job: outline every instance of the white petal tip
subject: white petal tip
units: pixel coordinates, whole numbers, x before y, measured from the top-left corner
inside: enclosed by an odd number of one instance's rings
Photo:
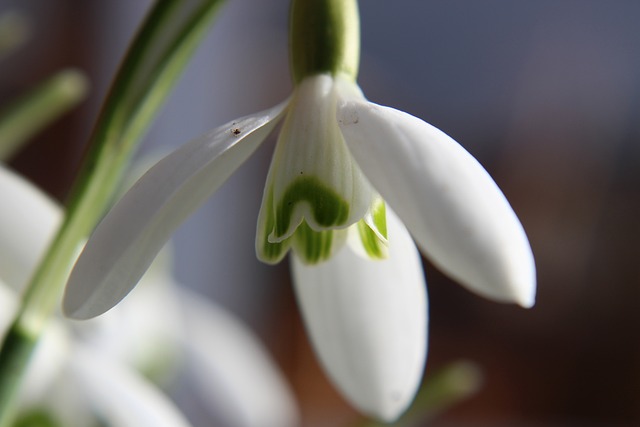
[[[62,306],[62,311],[65,317],[75,320],[87,320],[97,316],[102,313],[95,313],[89,312],[81,307],[76,307],[70,304],[67,304],[67,301],[65,299]]]
[[[466,285],[469,289],[485,297],[498,302],[516,304],[524,308],[530,308],[534,306],[536,297],[536,284],[535,273],[533,278],[525,280],[506,280],[503,278],[497,278],[481,284],[479,283],[473,284],[462,281],[460,282]]]
[[[527,293],[528,294],[518,296],[515,301],[515,302],[523,308],[528,309],[532,308],[535,304],[536,295],[535,294],[535,285],[533,285],[532,290]]]
[[[122,298],[117,299],[115,302],[111,301],[95,301],[95,295],[86,299],[78,295],[74,295],[69,288],[76,289],[79,287],[68,284],[62,302],[62,312],[65,317],[76,320],[87,320],[103,314],[115,306]]]
[[[80,320],[84,320],[88,318],[84,316],[79,309],[75,303],[69,299],[66,291],[62,303],[62,312],[64,316],[71,319]]]
[[[80,310],[75,309],[66,307],[63,303],[62,309],[63,315],[67,318],[74,320],[87,320],[92,318],[96,316],[89,315],[86,313],[84,313]]]
[[[398,393],[392,393],[382,399],[375,407],[359,407],[360,411],[372,418],[385,423],[394,423],[405,412],[413,401],[416,393],[409,394],[409,395]]]
[[[503,288],[507,290],[506,295],[510,296],[507,301],[517,304],[524,308],[530,308],[534,306],[536,297],[536,277],[535,266],[532,255],[530,250],[526,250],[527,255],[523,257],[514,257],[510,260],[519,259],[523,260],[520,264],[520,268],[516,268],[512,270],[512,274],[507,276],[514,277],[510,280],[506,280],[507,285]],[[529,248],[527,243],[526,248]]]

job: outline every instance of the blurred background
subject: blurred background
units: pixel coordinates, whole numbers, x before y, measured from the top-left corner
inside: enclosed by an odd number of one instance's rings
[[[640,422],[640,115],[640,2],[633,0],[515,0],[383,1],[361,0],[362,54],[359,82],[369,100],[409,112],[442,129],[457,140],[481,162],[502,188],[528,232],[538,267],[538,303],[530,310],[490,302],[467,292],[424,261],[430,299],[429,354],[425,379],[453,360],[471,359],[482,369],[484,381],[480,392],[430,421],[432,426],[547,426],[630,426]],[[203,292],[241,317],[260,336],[291,383],[301,408],[304,426],[339,426],[358,419],[331,386],[316,363],[298,314],[286,262],[276,267],[259,264],[254,255],[255,227],[273,141],[264,145],[176,235],[176,275],[184,285]],[[149,6],[150,1],[0,0],[0,13],[18,9],[29,17],[32,37],[20,50],[0,60],[0,107],[60,69],[73,66],[88,74],[91,84],[90,96],[81,106],[41,134],[15,157],[11,165],[61,201],[65,198],[105,93],[129,42]],[[233,118],[264,109],[287,97],[291,90],[287,48],[288,1],[230,0],[146,139],[142,153],[171,149]]]

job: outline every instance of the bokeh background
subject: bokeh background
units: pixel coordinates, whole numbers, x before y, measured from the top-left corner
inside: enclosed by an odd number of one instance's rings
[[[359,82],[370,100],[404,110],[437,126],[458,140],[485,166],[504,191],[527,230],[538,265],[538,299],[531,310],[489,302],[467,292],[425,262],[430,299],[430,345],[425,381],[447,363],[464,358],[476,362],[483,372],[482,391],[432,420],[431,426],[617,426],[640,424],[640,259],[640,2],[633,0],[509,0],[387,1],[361,0],[362,56]],[[184,285],[198,289],[236,313],[263,339],[294,388],[306,426],[337,426],[354,421],[358,417],[337,395],[318,368],[299,317],[286,262],[274,268],[255,261],[253,238],[273,141],[266,145],[176,234],[176,275]],[[61,68],[74,66],[88,74],[92,93],[81,106],[41,134],[13,160],[12,165],[59,200],[64,200],[105,93],[132,35],[150,5],[150,1],[0,0],[0,12],[17,9],[29,15],[32,37],[24,47],[0,61],[0,107]],[[266,108],[287,97],[291,89],[287,51],[288,1],[230,0],[145,141],[142,151],[169,150],[228,120]]]

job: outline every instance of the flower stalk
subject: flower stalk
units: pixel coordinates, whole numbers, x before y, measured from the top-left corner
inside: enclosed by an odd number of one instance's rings
[[[109,204],[133,151],[181,74],[189,59],[204,36],[223,1],[209,0],[202,2],[184,17],[184,2],[180,0],[157,1],[132,44],[113,84],[96,125],[80,173],[73,186],[62,225],[30,282],[24,295],[21,307],[6,337],[0,352],[0,427],[11,425],[16,393],[31,353],[47,321],[59,302],[69,270],[75,259],[81,244],[95,225]]]
[[[355,81],[358,74],[360,50],[360,38],[359,17],[357,0],[293,0],[291,8],[290,43],[290,61],[293,78],[296,84],[300,83],[305,77],[323,73],[328,73],[332,75],[342,75]]]

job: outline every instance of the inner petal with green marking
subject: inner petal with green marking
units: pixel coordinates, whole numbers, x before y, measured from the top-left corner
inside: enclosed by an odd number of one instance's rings
[[[334,190],[323,184],[321,180],[315,177],[301,176],[293,181],[286,190],[276,207],[276,220],[270,240],[276,241],[287,233],[291,225],[291,220],[298,205],[304,203],[308,205],[310,214],[316,224],[323,228],[335,226],[344,226],[348,219],[350,206],[348,202],[340,197]]]
[[[365,254],[372,259],[384,258],[386,254],[386,226],[384,203],[370,185],[353,159],[344,141],[336,120],[337,92],[340,87],[331,75],[316,75],[305,79],[296,88],[280,133],[270,167],[260,213],[256,242],[257,256],[266,263],[278,263],[291,247],[305,263],[313,264],[327,259],[347,241],[347,229],[352,226],[357,227]]]
[[[381,198],[377,198],[372,204],[370,209],[362,220],[359,221],[355,227],[357,231],[356,238],[352,240],[352,248],[362,255],[372,259],[384,259],[388,257],[388,239],[386,223],[386,207],[384,202]]]

